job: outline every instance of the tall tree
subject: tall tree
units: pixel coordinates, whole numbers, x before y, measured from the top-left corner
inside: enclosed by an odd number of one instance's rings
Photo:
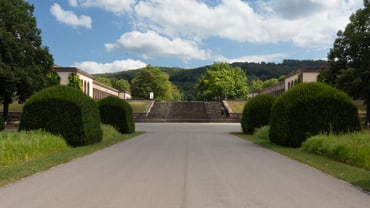
[[[157,67],[153,67],[149,65],[145,68],[140,70],[138,74],[131,82],[131,88],[133,97],[145,98],[149,98],[150,91],[154,93],[155,99],[160,100],[179,100],[179,91],[169,80],[169,76],[167,73],[163,72]]]
[[[42,45],[41,32],[37,27],[36,19],[33,15],[34,7],[23,0],[0,0],[0,88],[0,101],[3,105],[3,116],[5,121],[7,121],[9,104],[15,99],[22,103],[36,91],[48,86],[58,83],[59,78],[53,69],[53,58],[48,48]]]
[[[215,63],[207,69],[206,74],[201,76],[198,81],[196,86],[197,90],[198,99],[204,100],[224,99],[228,98],[232,99],[241,98],[246,98],[248,93],[247,80],[246,74],[238,67],[233,67],[226,63]]]
[[[121,91],[130,91],[130,85],[128,81],[124,79],[111,79],[113,87]]]
[[[330,66],[329,70],[323,72],[320,76],[321,80],[345,91],[355,99],[363,99],[367,107],[366,114],[366,122],[370,122],[370,20],[370,0],[364,0],[364,8],[357,10],[350,18],[350,22],[346,27],[344,31],[338,31],[336,39],[328,55]]]
[[[113,87],[112,82],[110,78],[101,77],[97,77],[96,79],[95,77],[95,80],[110,87]]]

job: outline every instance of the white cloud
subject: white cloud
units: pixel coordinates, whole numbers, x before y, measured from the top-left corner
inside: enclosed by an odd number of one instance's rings
[[[78,5],[78,0],[69,0],[69,5],[74,6],[72,7],[77,7]]]
[[[305,1],[299,0],[257,0],[253,4],[249,2],[240,0],[223,0],[212,6],[207,5],[204,1],[194,0],[184,0],[180,1],[166,0],[148,0],[140,1],[135,7],[135,25],[138,30],[144,31],[152,30],[158,33],[171,37],[179,37],[187,39],[191,39],[199,42],[210,37],[218,37],[240,42],[261,43],[291,42],[300,47],[315,48],[325,48],[331,45],[337,30],[343,28],[348,22],[348,18],[351,13],[362,6],[362,0],[330,0],[326,1],[316,0],[309,0]]]
[[[132,10],[133,5],[136,3],[136,0],[76,0],[74,1],[78,1],[81,6],[84,7],[93,7],[100,8],[113,13],[117,15],[122,15],[126,13],[130,13]]]
[[[50,10],[51,14],[56,17],[57,20],[62,23],[69,25],[73,27],[84,27],[88,29],[91,29],[92,25],[92,21],[90,17],[88,16],[82,15],[78,17],[78,16],[71,11],[65,11],[59,4],[55,3],[51,6]]]
[[[99,63],[91,61],[80,62],[78,63],[74,63],[73,66],[79,68],[92,74],[101,73],[106,73],[123,71],[128,70],[137,69],[145,67],[147,64],[141,61],[137,60],[128,59],[126,60],[118,60],[114,61],[111,63]]]
[[[255,55],[245,56],[237,58],[228,58],[221,56],[217,57],[215,61],[220,62],[234,63],[235,62],[252,62],[256,63],[267,62],[265,63],[272,62],[276,62],[285,58],[289,57],[289,55],[288,54],[280,53],[276,53],[274,54],[269,54]]]
[[[116,48],[121,48],[129,52],[141,55],[144,58],[167,57],[172,57],[179,58],[185,61],[192,59],[204,60],[209,58],[211,53],[210,51],[199,49],[195,41],[184,40],[179,38],[169,39],[160,35],[154,31],[150,31],[143,33],[138,31],[134,31],[123,34],[115,43],[109,43],[104,45],[108,51],[112,50]]]

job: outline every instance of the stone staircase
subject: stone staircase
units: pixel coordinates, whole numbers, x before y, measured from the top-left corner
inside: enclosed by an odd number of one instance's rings
[[[155,102],[149,113],[147,117],[136,121],[141,122],[236,122],[232,119],[228,118],[226,111],[224,111],[222,103],[216,102],[208,102],[192,101],[187,102]]]

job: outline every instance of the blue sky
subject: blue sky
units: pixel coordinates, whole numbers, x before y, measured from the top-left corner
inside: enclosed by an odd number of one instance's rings
[[[284,59],[325,59],[336,37],[337,30],[344,28],[349,21],[349,16],[358,9],[363,7],[363,0],[208,0],[65,0],[61,1],[53,0],[26,0],[35,6],[35,15],[38,22],[38,26],[42,31],[43,45],[48,46],[55,60],[55,64],[62,66],[75,66],[90,73],[114,72],[144,67],[146,65],[192,68],[199,67],[221,61],[228,62],[244,61],[249,62],[272,62],[279,63]]]

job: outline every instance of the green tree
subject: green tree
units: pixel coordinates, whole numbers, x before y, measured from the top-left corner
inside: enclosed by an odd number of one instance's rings
[[[131,91],[130,87],[130,83],[126,80],[125,79],[121,79],[117,80],[118,79],[112,79],[111,82],[112,82],[113,88],[118,89],[120,91]]]
[[[232,99],[241,98],[246,98],[248,93],[247,78],[244,72],[238,67],[233,67],[226,63],[215,63],[207,69],[206,74],[202,75],[199,79],[196,86],[198,93],[198,99],[205,100],[203,99],[209,100],[221,98],[224,99],[228,98]]]
[[[259,79],[254,79],[256,80],[252,80],[251,85],[250,87],[249,87],[251,91],[259,91],[263,89],[263,85],[264,83],[263,81]]]
[[[338,31],[336,39],[328,55],[328,59],[331,67],[320,75],[320,80],[328,83],[336,87],[345,91],[355,99],[363,99],[367,105],[366,116],[366,122],[370,122],[370,44],[370,0],[364,0],[364,8],[357,10],[350,18],[350,22],[346,27],[344,31]]]
[[[133,97],[145,98],[149,98],[150,92],[153,92],[156,100],[174,100],[178,99],[177,94],[178,96],[179,92],[177,88],[175,88],[169,80],[169,75],[163,72],[157,67],[153,67],[149,65],[145,68],[140,70],[138,74],[131,82],[131,88]]]
[[[3,116],[5,121],[7,121],[9,105],[15,99],[22,103],[35,92],[45,87],[57,84],[59,83],[59,78],[53,70],[53,58],[46,46],[42,46],[41,32],[37,27],[36,19],[33,15],[34,7],[23,0],[0,0],[0,88],[0,101],[3,105]]]
[[[265,80],[263,83],[263,89],[267,88],[271,86],[273,86],[279,83],[278,79],[274,78],[270,78],[272,79]]]
[[[100,77],[98,77],[94,79],[96,80],[96,81],[106,85],[110,87],[113,87],[112,82],[110,78]]]

